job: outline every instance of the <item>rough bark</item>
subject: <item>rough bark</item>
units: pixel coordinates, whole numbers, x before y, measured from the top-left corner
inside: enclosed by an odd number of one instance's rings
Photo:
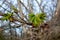
[[[55,10],[54,16],[50,22],[49,21],[50,26],[60,26],[60,0],[57,0],[57,4],[56,11]]]
[[[60,15],[60,0],[57,0],[57,6],[55,15],[55,19],[56,25],[59,25],[60,23],[60,17],[59,19]]]

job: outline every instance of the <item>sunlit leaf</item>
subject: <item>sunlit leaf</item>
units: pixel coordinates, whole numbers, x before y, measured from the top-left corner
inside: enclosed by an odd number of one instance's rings
[[[46,16],[45,14],[41,13],[36,13],[36,15],[32,13],[29,13],[28,15],[30,23],[31,21],[32,23],[34,26],[34,27],[38,27],[38,25],[44,21]]]
[[[2,20],[9,20],[9,19],[12,15],[12,13],[6,13],[6,15],[5,13],[1,19]]]

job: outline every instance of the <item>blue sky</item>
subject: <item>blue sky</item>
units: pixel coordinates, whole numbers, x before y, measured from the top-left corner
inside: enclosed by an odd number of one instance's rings
[[[49,12],[48,10],[49,10],[49,7],[51,7],[53,9],[53,4],[57,2],[53,2],[51,0],[42,0],[44,2],[42,4],[43,7],[46,3],[45,10],[44,10],[46,13],[47,11]],[[39,8],[36,2],[34,1],[34,9],[36,10],[34,12],[39,12]],[[17,0],[7,0],[17,7],[16,5],[17,5]],[[22,0],[22,2],[24,2],[25,6],[27,6],[27,0]],[[9,10],[7,5],[7,6],[4,4],[2,6],[8,10]],[[0,0],[0,6],[2,3],[3,0]],[[0,10],[3,10],[3,8],[0,8]],[[40,0],[37,1],[40,2]],[[46,2],[48,2],[47,5]],[[48,9],[48,10],[47,10]],[[47,11],[46,10],[47,10]]]

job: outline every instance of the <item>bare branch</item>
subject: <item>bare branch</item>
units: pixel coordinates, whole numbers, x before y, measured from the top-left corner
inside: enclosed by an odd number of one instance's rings
[[[41,9],[42,0],[41,1],[40,5],[39,2],[36,0],[35,0],[37,3],[41,11],[44,12],[43,9],[42,7]]]
[[[20,13],[20,17],[23,19],[24,17],[23,13],[21,7],[22,9],[20,1],[22,0],[17,0],[19,10],[17,11]]]
[[[27,0],[29,8],[29,13],[33,12],[32,5],[30,2],[30,0]]]
[[[28,9],[24,4],[24,3],[20,1],[20,3],[24,6],[27,11],[28,11]]]

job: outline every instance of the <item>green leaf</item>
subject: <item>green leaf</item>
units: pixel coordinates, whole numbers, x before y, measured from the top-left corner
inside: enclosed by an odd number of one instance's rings
[[[12,15],[12,13],[6,13],[6,15],[5,13],[1,19],[2,20],[9,20],[9,19]]]
[[[45,20],[46,14],[45,16],[45,12],[44,15],[42,12],[40,15],[39,13],[39,17],[41,20]]]
[[[29,13],[28,15],[30,19],[31,18],[35,16],[33,13]]]
[[[6,20],[6,17],[2,17],[1,20]]]
[[[33,13],[29,13],[28,15],[30,23],[31,21],[34,26],[35,27],[36,27],[45,20],[46,15],[42,13],[37,13],[35,16]]]
[[[30,21],[32,22],[34,19],[35,15],[33,13],[29,13],[28,16]]]
[[[33,23],[35,27],[36,25],[37,27],[37,19],[35,18]]]

